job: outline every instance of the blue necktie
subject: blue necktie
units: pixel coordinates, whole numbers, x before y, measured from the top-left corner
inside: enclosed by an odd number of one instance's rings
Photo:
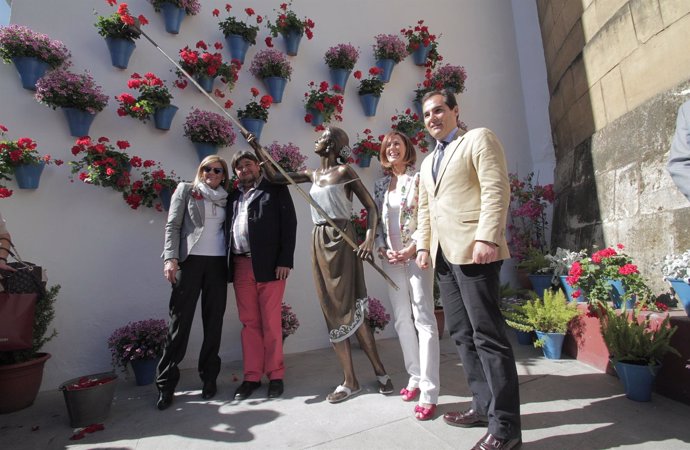
[[[432,168],[432,174],[434,182],[436,182],[437,176],[441,161],[442,161],[444,154],[445,147],[447,146],[447,142],[443,141],[439,141],[435,149],[435,154],[433,163]]]

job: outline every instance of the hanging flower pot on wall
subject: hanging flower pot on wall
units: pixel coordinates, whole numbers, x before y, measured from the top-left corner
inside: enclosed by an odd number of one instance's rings
[[[346,69],[329,69],[331,81],[333,86],[340,86],[341,90],[344,91],[347,81],[350,75],[351,71]]]
[[[376,61],[376,66],[382,70],[379,74],[379,79],[385,83],[389,83],[393,69],[396,64],[395,60],[391,59],[382,59]]]
[[[420,44],[417,48],[412,54],[414,64],[418,66],[424,66],[426,63],[427,57],[431,47],[431,44],[425,46]]]
[[[238,59],[243,65],[245,61],[246,54],[251,43],[244,38],[243,36],[234,34],[230,34],[225,36],[226,41],[228,45],[232,59]]]
[[[168,106],[156,109],[153,116],[154,118],[154,124],[157,129],[164,130],[169,130],[171,126],[172,121],[175,115],[179,108],[173,105],[168,105]]]
[[[20,77],[23,89],[26,89],[36,91],[36,81],[43,76],[50,66],[44,61],[35,57],[13,57],[12,60]]]
[[[206,157],[217,153],[217,147],[214,143],[200,142],[192,142],[194,146],[198,156],[200,162]]]
[[[283,36],[286,47],[286,53],[291,56],[296,56],[298,53],[299,45],[302,37],[302,33],[298,30],[294,29],[289,29],[287,32],[282,34]]]
[[[213,85],[214,83],[215,77],[211,77],[206,75],[198,75],[194,78],[200,86],[208,93],[211,93],[213,89]]]
[[[70,135],[74,137],[88,136],[90,127],[95,117],[95,113],[91,113],[87,111],[81,110],[74,108],[66,107],[62,108],[68,123],[70,131]]]
[[[106,37],[105,40],[111,56],[111,62],[113,66],[122,69],[126,69],[130,58],[136,46],[132,40],[119,38]]]
[[[185,9],[177,6],[171,3],[166,2],[160,5],[165,23],[165,28],[166,32],[173,34],[178,34],[180,29],[181,24],[186,15]]]
[[[39,186],[40,177],[46,163],[42,162],[38,164],[23,164],[15,167],[14,172],[15,179],[20,189],[37,189]]]
[[[240,119],[240,122],[244,128],[255,136],[258,141],[260,139],[263,127],[265,125],[266,121],[260,119],[244,117],[244,118]]]
[[[279,77],[265,77],[263,81],[273,100],[273,103],[281,103],[284,92],[287,82],[287,78]]]
[[[311,116],[311,120],[310,122],[312,126],[318,126],[324,123],[324,117],[322,113],[318,110],[313,108],[308,108],[308,112]]]
[[[162,206],[165,211],[168,211],[170,207],[171,199],[173,192],[173,190],[168,187],[164,187],[159,193],[159,197],[161,201]]]
[[[372,117],[376,115],[377,106],[381,96],[376,96],[372,94],[360,94],[360,100],[366,117]]]
[[[366,153],[361,155],[358,158],[358,163],[359,167],[366,168],[370,167],[372,156],[371,154]]]

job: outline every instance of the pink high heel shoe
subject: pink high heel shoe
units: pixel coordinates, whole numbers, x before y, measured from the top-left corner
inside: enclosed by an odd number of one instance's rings
[[[402,396],[402,400],[408,402],[416,399],[420,392],[420,388],[414,388],[410,390],[406,388],[404,388],[399,392]]]
[[[416,405],[414,410],[415,412],[415,416],[417,420],[424,421],[432,419],[435,413],[437,405],[432,403],[431,407],[427,408],[423,407],[419,405]]]

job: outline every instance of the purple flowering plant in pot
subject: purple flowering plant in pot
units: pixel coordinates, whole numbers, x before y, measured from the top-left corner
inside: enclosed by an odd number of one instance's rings
[[[137,360],[156,359],[161,356],[166,339],[167,333],[167,325],[165,320],[159,319],[149,319],[145,320],[130,322],[126,325],[116,329],[108,339],[108,347],[111,353],[113,365],[124,369],[130,363]]]
[[[217,146],[229,146],[233,145],[236,139],[236,135],[233,130],[231,122],[219,114],[194,108],[187,116],[184,125],[184,136],[188,137],[192,142],[211,144]]]
[[[367,325],[371,327],[373,332],[377,334],[381,331],[383,331],[387,324],[390,322],[391,316],[387,313],[385,308],[381,302],[377,298],[369,296],[368,299],[368,303],[366,319]]]
[[[36,100],[54,109],[60,108],[72,108],[94,114],[103,110],[108,102],[108,96],[103,93],[102,87],[96,84],[92,76],[86,71],[82,74],[76,74],[63,69],[59,69],[50,72],[37,82]]]
[[[281,144],[275,140],[267,149],[272,158],[287,172],[297,172],[305,169],[306,167],[305,162],[308,158],[302,154],[299,147],[290,142],[286,144]]]

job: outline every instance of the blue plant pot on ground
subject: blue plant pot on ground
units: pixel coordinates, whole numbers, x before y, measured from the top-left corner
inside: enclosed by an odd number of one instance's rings
[[[532,285],[534,290],[538,296],[538,297],[543,298],[545,290],[550,287],[551,283],[552,275],[529,274],[528,277]]]
[[[615,309],[618,309],[625,305],[625,309],[633,309],[635,305],[636,301],[635,296],[626,296],[626,291],[623,284],[621,280],[607,280],[607,281],[611,287],[610,296],[612,302]]]
[[[681,303],[688,317],[690,317],[690,284],[683,280],[682,279],[666,278],[675,292]]]
[[[164,210],[168,211],[170,207],[171,199],[173,192],[173,190],[167,187],[165,187],[160,191],[159,195],[160,201],[161,199],[161,204]]]
[[[282,77],[265,77],[263,81],[269,93],[273,99],[273,103],[281,103],[284,91],[287,83],[287,79]]]
[[[136,46],[133,41],[126,39],[106,37],[105,40],[111,56],[111,62],[113,66],[122,69],[126,69],[130,58]]]
[[[212,77],[204,75],[198,75],[194,78],[200,86],[208,93],[211,93],[213,89],[213,85],[214,83],[215,77]]]
[[[296,56],[298,52],[300,42],[302,37],[302,33],[297,30],[290,29],[285,33],[283,35],[286,47],[286,53],[291,56]]]
[[[13,57],[12,61],[20,77],[22,88],[35,91],[36,87],[35,85],[38,79],[40,79],[50,67],[48,63],[35,57]]]
[[[544,344],[542,348],[544,355],[547,359],[561,359],[562,350],[565,334],[563,333],[547,333],[539,331],[536,331],[536,335],[539,340],[544,339]]]
[[[265,125],[266,121],[260,119],[250,118],[241,118],[240,122],[244,128],[245,128],[255,136],[258,141],[260,139],[263,127]]]
[[[166,32],[173,34],[178,34],[181,24],[183,20],[186,15],[185,9],[176,6],[171,3],[166,2],[166,3],[161,4],[161,8],[165,24]]]
[[[228,46],[232,59],[238,59],[243,65],[244,63],[246,54],[249,47],[251,45],[249,41],[245,40],[243,36],[239,35],[232,34],[224,36]]]
[[[426,46],[420,45],[412,54],[414,64],[418,66],[424,66],[426,63],[427,57],[430,50],[431,45]]]
[[[376,115],[377,106],[381,96],[376,96],[372,94],[362,94],[359,95],[363,110],[366,117],[372,117]]]
[[[329,70],[331,82],[333,86],[339,86],[342,92],[344,90],[347,82],[350,75],[351,71],[346,69],[331,69]]]
[[[154,120],[154,124],[157,129],[164,130],[169,130],[171,126],[172,121],[175,115],[179,108],[173,105],[168,105],[168,106],[161,108],[156,109],[153,115]]]
[[[564,291],[568,301],[587,302],[587,299],[584,293],[581,289],[575,289],[567,283],[567,276],[561,275],[559,278]],[[573,295],[577,290],[581,291],[579,297],[575,298],[574,299]]]
[[[192,142],[194,146],[198,156],[200,162],[206,157],[217,153],[217,147],[215,144],[209,143],[196,142]]]
[[[62,108],[68,123],[70,131],[70,135],[74,137],[88,136],[90,127],[95,117],[95,113],[92,113],[74,108],[66,107]]]
[[[376,66],[382,70],[380,74],[378,75],[379,79],[385,83],[389,83],[393,69],[396,64],[393,59],[382,59],[376,61]]]
[[[660,365],[651,366],[647,365],[639,365],[620,362],[618,362],[613,365],[624,387],[627,398],[639,402],[647,402],[651,400],[652,387],[657,374],[660,369]]]
[[[516,335],[518,344],[523,345],[531,345],[532,343],[532,335],[530,332],[526,332],[522,331],[515,329],[517,330],[514,330]]]
[[[25,164],[16,166],[14,172],[15,179],[20,189],[37,189],[39,186],[40,177],[46,163],[42,162],[38,164]]]
[[[130,362],[135,376],[137,386],[145,386],[153,383],[156,373],[156,369],[160,358],[155,359],[148,359],[134,360]]]
[[[319,111],[313,108],[309,108],[307,113],[311,114],[312,118],[311,122],[310,122],[312,126],[317,126],[323,124],[324,120],[323,114]]]

